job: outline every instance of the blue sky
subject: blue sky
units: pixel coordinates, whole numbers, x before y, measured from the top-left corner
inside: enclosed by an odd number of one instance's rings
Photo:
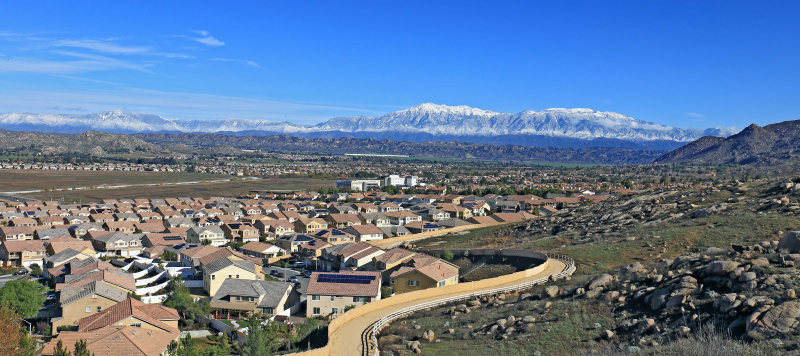
[[[122,109],[187,119],[247,118],[316,123],[335,116],[376,115],[428,102],[507,112],[580,107],[619,112],[640,119],[680,127],[743,127],[754,122],[760,125],[799,118],[800,106],[800,29],[796,22],[800,2],[672,1],[599,1],[501,2],[435,1],[259,2],[32,1],[3,3],[0,13],[0,112],[45,112],[78,113]]]

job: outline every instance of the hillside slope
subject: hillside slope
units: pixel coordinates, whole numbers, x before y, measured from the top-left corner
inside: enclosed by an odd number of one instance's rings
[[[790,164],[796,164],[800,159],[800,149],[797,143],[800,138],[800,120],[773,124],[762,127],[752,124],[740,132],[727,138],[715,137],[704,137],[659,157],[656,161],[660,163],[697,163],[720,164],[747,164],[761,166],[774,166]]]

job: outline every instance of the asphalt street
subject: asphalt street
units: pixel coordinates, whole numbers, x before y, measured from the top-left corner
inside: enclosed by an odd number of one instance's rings
[[[306,292],[308,285],[309,281],[309,277],[302,276],[300,271],[298,271],[287,268],[273,266],[271,267],[263,267],[263,270],[266,274],[271,276],[270,272],[274,270],[284,274],[283,281],[288,281],[291,276],[296,275],[298,278],[298,282],[302,283],[299,291],[301,294],[301,301],[306,301]],[[273,278],[277,277],[272,276]]]

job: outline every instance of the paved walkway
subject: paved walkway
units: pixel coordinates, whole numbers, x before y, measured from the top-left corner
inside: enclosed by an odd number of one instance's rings
[[[210,331],[206,330],[192,330],[188,331],[185,331],[181,332],[181,338],[184,338],[188,336],[186,335],[191,335],[192,338],[201,338],[211,336],[212,334]]]
[[[371,340],[372,328],[373,324],[385,316],[399,310],[412,306],[428,302],[466,294],[461,292],[451,294],[438,296],[395,305],[365,314],[344,324],[340,327],[329,337],[330,355],[335,356],[374,356],[374,350]],[[515,285],[529,281],[548,277],[560,273],[569,267],[566,264],[560,261],[553,259],[549,259],[548,268],[536,275],[528,277],[504,284],[489,288],[477,289],[473,292]]]

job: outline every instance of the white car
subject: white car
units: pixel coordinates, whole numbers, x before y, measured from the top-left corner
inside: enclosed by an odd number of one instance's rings
[[[52,300],[56,299],[56,294],[51,294],[46,297],[46,300]]]

